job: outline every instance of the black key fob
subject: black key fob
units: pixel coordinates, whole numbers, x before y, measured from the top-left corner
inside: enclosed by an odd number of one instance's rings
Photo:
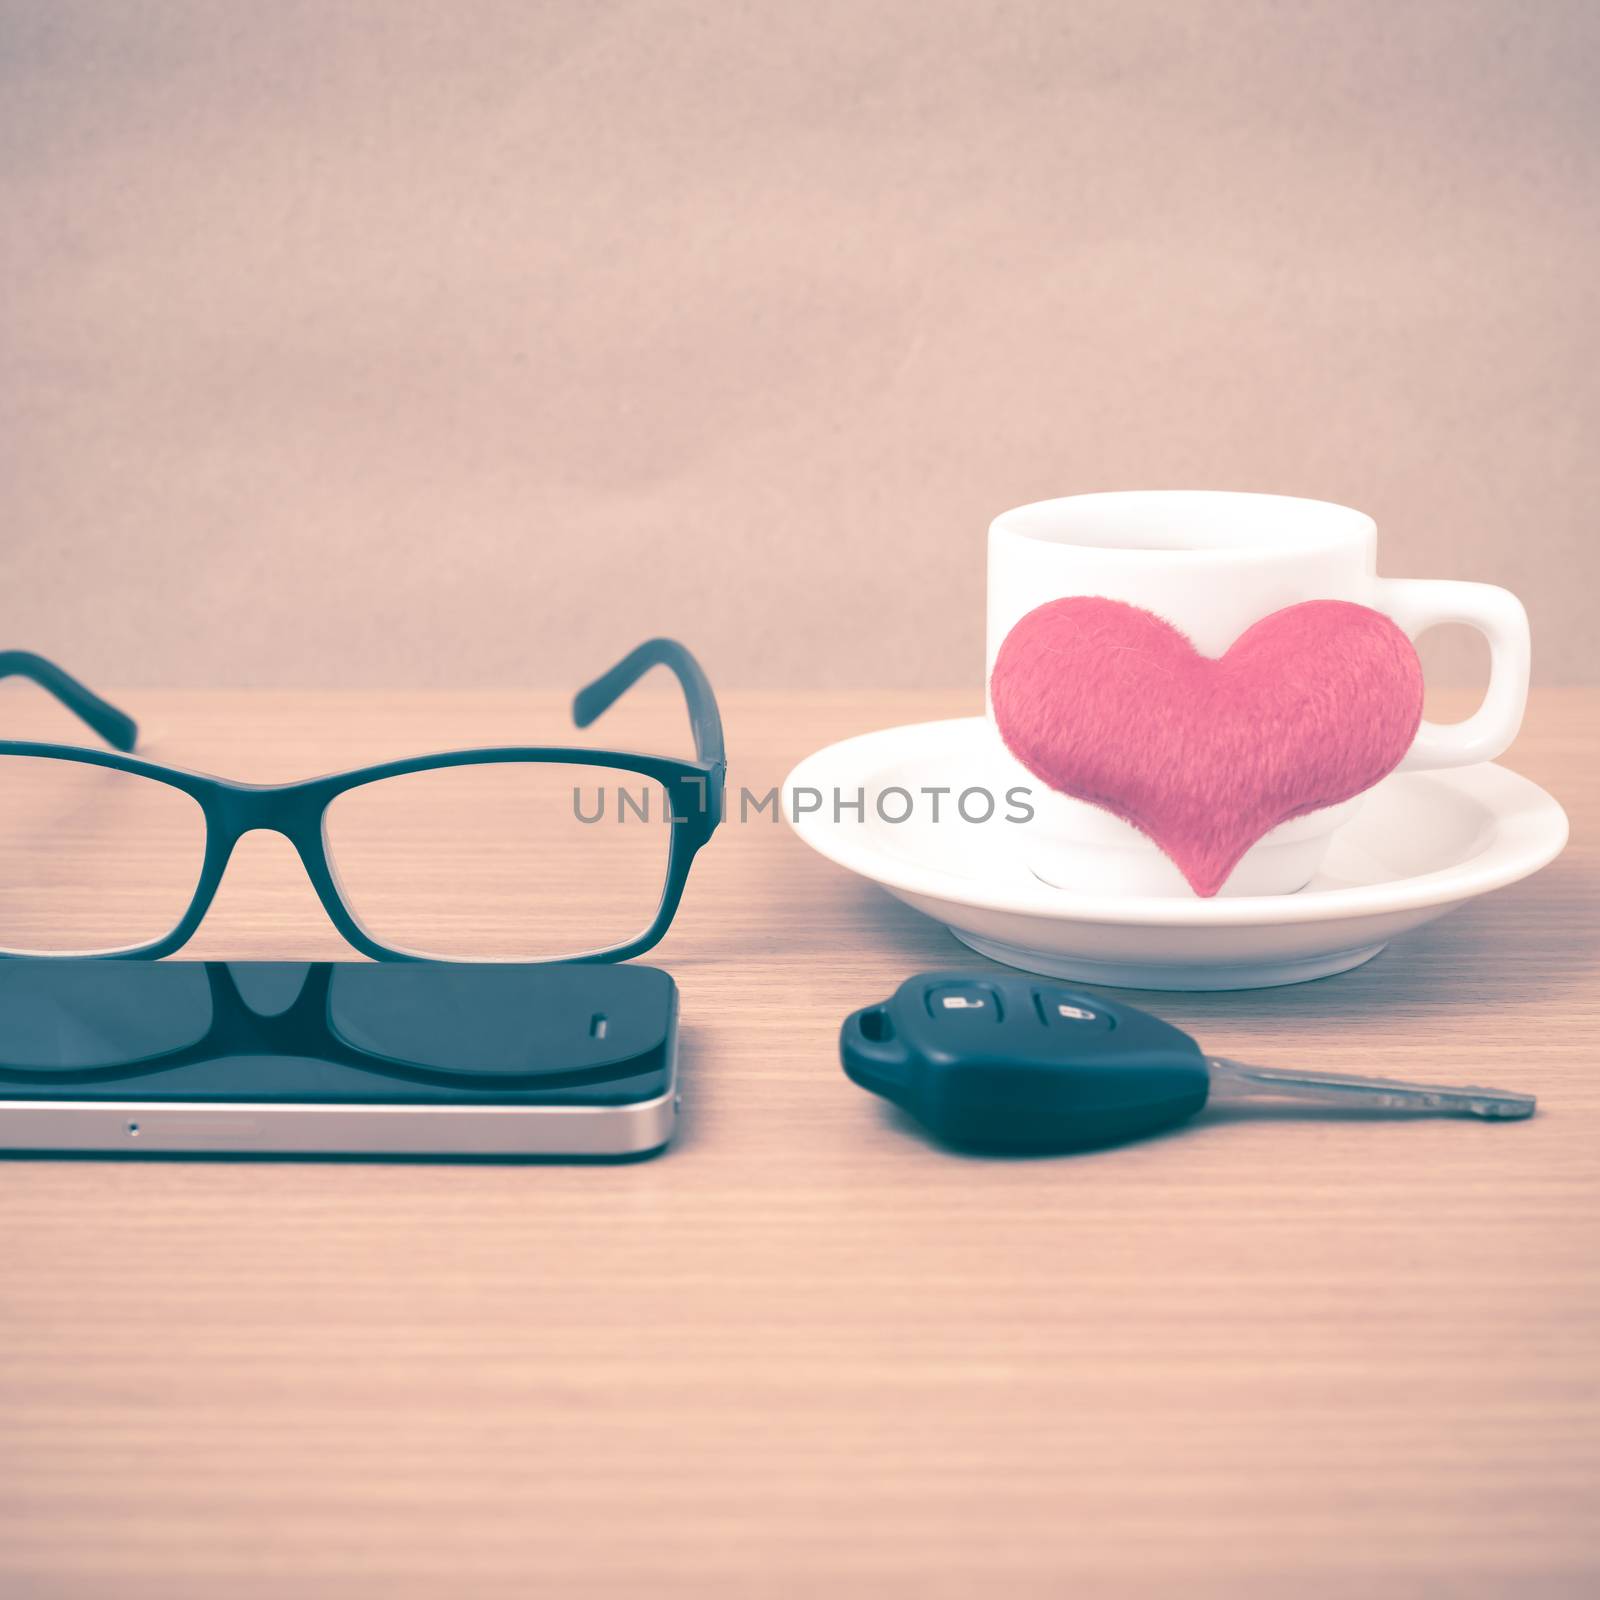
[[[1202,1109],[1209,1091],[1209,1067],[1197,1043],[1184,1032],[1134,1007],[1083,994],[1059,983],[1018,973],[948,971],[923,974],[905,981],[888,1001],[853,1012],[843,1024],[840,1055],[850,1079],[902,1107],[942,1142],[963,1149],[1023,1153],[1066,1152],[1119,1143],[1181,1123]]]

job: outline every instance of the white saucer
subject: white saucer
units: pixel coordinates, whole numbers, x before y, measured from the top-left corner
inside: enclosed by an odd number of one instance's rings
[[[785,813],[802,839],[817,851],[947,925],[958,940],[996,961],[1040,973],[1107,986],[1184,990],[1255,988],[1299,982],[1348,970],[1374,957],[1388,941],[1482,894],[1521,880],[1551,861],[1567,842],[1568,820],[1558,803],[1534,783],[1492,763],[1447,771],[1392,775],[1370,791],[1354,819],[1335,835],[1323,870],[1298,894],[1212,898],[1080,896],[1046,885],[1031,873],[1021,853],[1025,826],[1004,821],[1004,807],[988,823],[968,823],[955,816],[952,795],[987,780],[994,739],[982,717],[892,728],[835,744],[801,761],[785,782]],[[937,824],[920,803],[906,822],[885,822],[875,812],[876,795],[894,786],[918,795],[925,786],[948,789]],[[821,809],[796,818],[789,791],[814,788],[826,799]],[[865,789],[865,820],[857,820],[853,801]],[[836,815],[832,800],[837,790],[848,804]],[[886,809],[896,816],[906,807],[898,797]]]

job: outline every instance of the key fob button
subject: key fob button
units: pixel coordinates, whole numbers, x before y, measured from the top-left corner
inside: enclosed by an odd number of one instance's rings
[[[1061,1030],[1106,1032],[1113,1028],[1114,1023],[1110,1013],[1088,997],[1064,990],[1038,987],[1034,994],[1036,1006],[1041,1017],[1048,1027]]]
[[[990,985],[974,982],[940,984],[929,989],[926,996],[928,1013],[937,1021],[955,1020],[997,1022],[1000,1018],[999,994]]]

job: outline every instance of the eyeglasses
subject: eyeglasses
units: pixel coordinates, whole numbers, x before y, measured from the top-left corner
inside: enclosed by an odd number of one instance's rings
[[[656,638],[643,644],[575,695],[573,722],[587,728],[655,665],[674,673],[687,699],[697,759],[562,746],[508,746],[420,756],[288,784],[244,784],[131,756],[137,724],[54,664],[27,651],[0,652],[0,678],[19,674],[47,690],[116,749],[0,739],[0,955],[161,957],[178,950],[199,927],[240,836],[260,828],[289,838],[334,926],[359,952],[383,960],[619,961],[652,948],[671,926],[693,859],[721,822],[725,753],[721,720],[711,685],[694,657],[676,641]]]

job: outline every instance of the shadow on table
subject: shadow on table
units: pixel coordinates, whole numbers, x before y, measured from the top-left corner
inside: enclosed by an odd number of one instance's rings
[[[933,1137],[921,1123],[897,1106],[885,1104],[878,1109],[883,1125],[943,1157],[974,1163],[1024,1164],[1047,1163],[1084,1163],[1115,1155],[1134,1146],[1204,1137],[1208,1131],[1236,1124],[1259,1123],[1378,1124],[1442,1120],[1424,1113],[1388,1111],[1370,1108],[1324,1108],[1286,1102],[1265,1102],[1208,1106],[1189,1121],[1126,1141],[1063,1152],[1004,1152],[977,1150],[947,1143]],[[1464,1117],[1451,1120],[1482,1128],[1494,1125],[1488,1121]]]

